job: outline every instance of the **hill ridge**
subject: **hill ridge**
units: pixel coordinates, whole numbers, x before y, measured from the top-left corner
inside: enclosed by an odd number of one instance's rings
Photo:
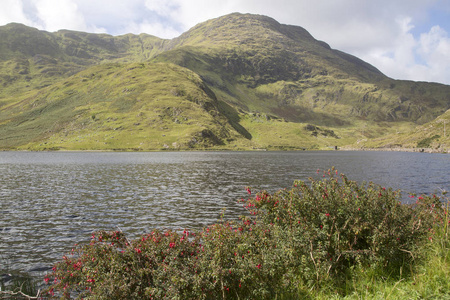
[[[0,148],[17,149],[131,149],[138,150],[215,148],[238,149],[264,148],[273,149],[318,149],[355,143],[367,139],[371,140],[401,130],[413,130],[416,126],[432,121],[450,108],[450,86],[390,79],[373,66],[354,56],[332,48],[325,42],[316,40],[307,30],[299,26],[281,24],[272,18],[260,15],[233,13],[198,24],[174,39],[166,40],[146,34],[128,34],[117,36],[62,30],[51,33],[18,24],[8,24],[0,28]],[[105,138],[112,127],[130,134],[114,143]],[[60,120],[55,119],[55,102],[59,111],[65,111]],[[19,132],[13,125],[19,123],[29,129]],[[155,139],[153,144],[138,139]],[[91,138],[81,137],[80,129]],[[156,114],[143,111],[152,108]],[[140,137],[130,140],[131,134]],[[121,76],[123,83],[113,76]],[[111,86],[109,82],[116,82],[116,86]]]

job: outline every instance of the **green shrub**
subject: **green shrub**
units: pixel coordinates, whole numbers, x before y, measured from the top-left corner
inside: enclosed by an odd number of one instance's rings
[[[440,199],[436,197],[420,197],[415,205],[402,205],[400,192],[371,183],[360,184],[350,180],[344,175],[339,176],[335,169],[325,172],[330,178],[319,181],[311,179],[309,184],[297,180],[291,190],[281,190],[271,195],[266,192],[259,193],[248,203],[255,208],[254,212],[263,224],[273,224],[272,233],[279,248],[283,249],[284,261],[290,262],[287,268],[295,277],[300,276],[307,285],[319,285],[330,279],[334,281],[346,278],[348,270],[356,266],[384,269],[388,273],[397,272],[402,265],[410,263],[414,257],[412,253],[419,242],[430,233],[430,229],[442,211]]]
[[[93,233],[91,244],[74,247],[72,253],[56,264],[52,273],[47,275],[46,280],[50,284],[47,293],[65,298],[88,296],[93,299],[269,299],[302,295],[307,291],[329,287],[333,290],[345,290],[345,280],[355,268],[359,270],[370,269],[391,276],[418,258],[417,246],[428,237],[432,239],[434,226],[442,221],[443,211],[439,197],[420,196],[414,205],[400,204],[400,192],[370,183],[358,184],[332,169],[324,173],[325,179],[319,181],[311,179],[309,184],[297,180],[291,190],[284,189],[272,194],[263,191],[243,202],[251,215],[235,222],[221,221],[198,232],[155,231],[130,242],[121,231]]]
[[[418,142],[417,145],[418,148],[430,148],[431,144],[434,140],[436,140],[440,138],[440,135],[434,135],[434,136],[426,138],[423,139]]]

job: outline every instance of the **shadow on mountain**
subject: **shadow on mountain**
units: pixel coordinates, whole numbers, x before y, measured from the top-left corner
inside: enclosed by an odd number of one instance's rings
[[[289,122],[300,123],[307,123],[311,122],[317,125],[324,126],[338,126],[336,127],[352,125],[351,122],[335,116],[322,112],[314,112],[308,109],[302,107],[288,106],[281,106],[283,107],[274,108],[270,111],[274,114],[284,119]]]
[[[231,106],[225,102],[223,101],[218,101],[218,106],[219,112],[223,114],[227,118],[230,125],[240,134],[247,139],[251,141],[252,137],[251,133],[246,130],[243,126],[239,124],[240,120],[240,118],[237,111]]]

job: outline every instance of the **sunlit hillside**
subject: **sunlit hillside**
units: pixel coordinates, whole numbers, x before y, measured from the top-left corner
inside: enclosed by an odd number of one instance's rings
[[[426,124],[434,124],[450,107],[450,86],[432,83],[392,80],[369,64],[353,56],[331,48],[324,42],[316,40],[304,28],[280,24],[269,17],[236,13],[201,23],[175,39],[165,40],[145,34],[116,36],[69,31],[45,32],[18,24],[9,24],[0,28],[0,149],[162,150],[169,149],[330,149],[347,145],[354,147],[385,147],[393,144],[403,147],[417,147],[423,139],[431,138],[420,145],[433,147],[446,141],[442,133],[429,136]]]

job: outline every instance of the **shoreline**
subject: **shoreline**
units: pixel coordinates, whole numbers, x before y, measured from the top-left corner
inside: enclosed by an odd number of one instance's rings
[[[446,149],[420,148],[399,148],[401,147],[395,148],[386,147],[384,148],[356,148],[344,147],[337,150],[340,151],[369,151],[390,152],[407,152],[428,153],[433,153],[450,154],[450,149]]]
[[[347,151],[367,151],[390,152],[406,152],[429,153],[433,153],[450,154],[450,149],[444,148],[405,148],[399,147],[391,148],[393,147],[373,148],[361,148],[346,146],[341,147],[337,146],[336,149],[309,149],[305,148],[293,149],[267,149],[263,148],[245,149],[218,149],[214,148],[196,149],[152,149],[136,151],[125,149],[88,149],[84,150],[74,149],[73,150],[67,149],[46,149],[40,150],[18,149],[0,149],[0,152],[83,152],[87,153],[104,152],[133,152],[137,153],[152,152],[259,152],[263,151],[274,152],[280,151],[281,152],[297,152],[318,151],[322,152]]]

